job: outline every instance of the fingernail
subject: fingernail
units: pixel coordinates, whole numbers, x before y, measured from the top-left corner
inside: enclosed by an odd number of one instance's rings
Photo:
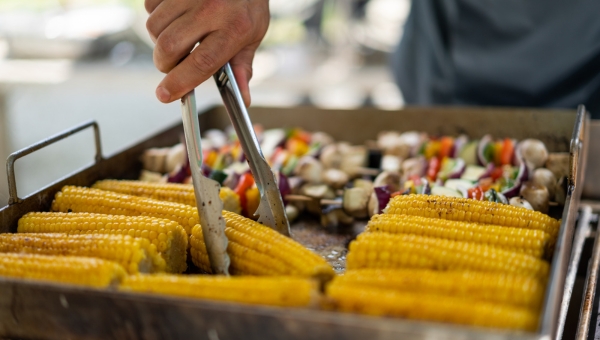
[[[170,98],[171,95],[170,94],[164,87],[160,86],[156,89],[156,95],[158,99],[162,102],[168,102]]]

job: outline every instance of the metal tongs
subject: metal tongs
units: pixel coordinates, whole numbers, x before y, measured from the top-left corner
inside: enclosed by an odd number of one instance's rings
[[[270,227],[286,236],[290,236],[289,222],[285,213],[283,202],[273,173],[262,153],[230,65],[226,63],[214,76],[231,121],[235,129],[261,196],[260,203],[254,215],[259,217],[258,222]],[[214,274],[227,274],[230,261],[227,251],[228,240],[225,234],[225,221],[222,215],[223,204],[219,197],[220,184],[204,176],[201,169],[203,156],[202,154],[200,130],[195,99],[195,91],[192,90],[182,98],[182,116],[186,143],[198,211],[211,268]]]
[[[283,235],[290,236],[290,228],[279,189],[273,173],[263,155],[239,89],[234,75],[229,63],[226,63],[214,76],[215,80],[220,93],[233,126],[236,132],[260,193],[260,203],[254,215],[259,217],[258,222],[270,227]]]

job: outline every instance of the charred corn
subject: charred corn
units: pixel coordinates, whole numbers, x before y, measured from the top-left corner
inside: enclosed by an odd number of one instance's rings
[[[102,234],[125,235],[138,238],[145,238],[154,246],[166,263],[166,271],[172,273],[180,273],[186,270],[186,253],[188,245],[188,237],[181,225],[174,221],[146,216],[127,216],[86,213],[31,212],[25,215],[18,221],[18,233],[65,233],[73,235],[82,234]]]
[[[199,275],[173,275],[160,274],[156,275],[136,275],[127,277],[119,288],[123,290],[147,293],[162,294],[241,303],[291,307],[308,306],[317,302],[318,295],[316,282],[309,279],[289,277],[234,277]]]
[[[224,211],[223,216],[226,221],[225,233],[229,240],[228,251],[231,261],[230,269],[234,274],[257,275],[285,275],[311,277],[317,277],[323,280],[329,280],[334,274],[333,269],[323,258],[307,249],[292,239],[282,235],[272,229],[252,220],[233,213]],[[192,260],[194,264],[206,272],[211,272],[201,227],[199,225],[193,228],[190,239]]]
[[[333,304],[337,310],[345,312],[354,312],[380,316],[393,316],[411,319],[436,321],[487,327],[534,331],[538,323],[538,313],[528,309],[486,302],[474,302],[468,299],[438,295],[430,293],[406,293],[387,289],[369,288],[351,285],[339,284],[334,281],[327,286],[326,293],[328,298],[333,300]]]
[[[179,203],[161,201],[153,199],[122,194],[98,189],[70,186],[64,186],[61,191],[57,193],[52,204],[52,211],[61,212],[83,212],[116,215],[135,216],[147,216],[167,219],[179,223],[189,235],[193,226],[199,223],[199,218],[197,208]]]
[[[164,259],[159,256],[155,249],[147,239],[135,238],[125,235],[104,235],[100,234],[80,235],[70,235],[58,233],[44,234],[39,233],[33,234],[19,234],[5,233],[0,235],[0,252],[7,253],[25,253],[47,255],[94,257],[116,262],[123,266],[130,274],[157,272],[164,272],[166,265]]]
[[[119,284],[127,274],[122,266],[114,262],[96,258],[68,256],[53,256],[32,254],[0,253],[0,276],[51,281],[80,285],[96,287],[105,287]]]
[[[541,230],[549,234],[551,238],[551,243],[554,243],[560,226],[560,222],[540,212],[514,206],[499,203],[462,198],[428,195],[399,195],[392,198],[385,210],[386,214],[401,214],[460,221],[490,224],[501,226]]]
[[[368,288],[388,289],[400,292],[420,294],[428,293],[478,301],[511,305],[517,307],[529,308],[534,311],[539,311],[543,300],[545,285],[543,281],[536,277],[501,273],[495,273],[460,271],[438,271],[426,269],[358,269],[356,270],[348,270],[344,275],[336,276],[333,282],[338,285],[357,286]]]
[[[95,183],[92,187],[95,188],[129,195],[145,197],[165,201],[180,203],[196,207],[194,190],[192,184],[166,183],[153,183],[129,180],[102,180]],[[234,191],[227,187],[221,187],[219,196],[223,202],[223,209],[240,214],[241,212],[241,207],[239,198]]]
[[[549,235],[541,230],[536,230],[480,224],[407,215],[398,215],[382,214],[374,215],[368,223],[366,230],[370,232],[386,232],[396,234],[412,234],[451,240],[484,244],[512,251],[521,252],[541,258],[545,253],[550,252],[549,245]]]
[[[526,254],[508,251],[486,245],[405,234],[373,233],[362,233],[355,241],[351,242],[347,259],[347,269],[372,268],[416,268],[446,270],[469,270],[476,271],[509,273],[535,276],[541,279],[546,279],[549,271],[549,264],[542,260]]]

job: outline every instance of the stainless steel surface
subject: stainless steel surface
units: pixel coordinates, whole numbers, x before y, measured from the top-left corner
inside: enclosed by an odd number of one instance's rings
[[[587,206],[583,206],[583,208],[580,212],[580,216],[577,226],[577,231],[574,238],[570,260],[567,272],[562,300],[559,315],[556,340],[562,340],[568,310],[579,265],[584,244],[587,237],[589,237],[590,231],[590,225],[591,207]]]
[[[600,120],[592,120],[589,125],[588,162],[587,160],[586,171],[587,175],[584,183],[582,196],[585,198],[600,200]]]
[[[567,272],[573,237],[572,238],[578,211],[581,189],[578,181],[584,166],[585,155],[584,142],[587,137],[585,133],[586,123],[590,120],[584,106],[580,106],[577,111],[577,115],[570,143],[570,167],[568,191],[559,232],[554,252],[550,273],[548,286],[546,291],[540,329],[540,333],[553,339],[557,339],[558,320],[561,307],[562,295],[565,289],[565,278]]]
[[[581,307],[580,316],[575,339],[578,340],[586,340],[590,329],[594,298],[598,277],[598,273],[600,265],[600,237],[596,236],[592,253],[592,257],[588,265],[588,269],[584,289],[584,295]],[[581,219],[587,219],[588,223],[590,223],[592,207],[586,206],[582,208],[582,214]]]
[[[195,196],[201,226],[211,267],[214,274],[220,274],[229,275],[229,269],[230,260],[227,251],[228,240],[225,234],[225,221],[222,215],[223,203],[219,196],[220,184],[215,181],[204,176],[201,169],[203,156],[201,146],[201,137],[195,99],[195,93],[193,89],[181,99],[181,103],[183,125]]]
[[[326,311],[283,308],[274,308],[134,294],[117,291],[89,289],[74,290],[70,286],[11,279],[0,279],[0,304],[0,337],[29,338],[73,338],[98,339],[100,333],[109,339],[117,331],[123,331],[120,337],[143,338],[154,336],[166,338],[188,338],[217,328],[220,340],[241,338],[254,339],[288,338],[293,339],[422,339],[440,338],[451,339],[549,339],[554,338],[540,329],[536,332],[515,332],[401,319],[371,317]],[[393,112],[367,109],[344,111],[301,107],[297,108],[254,108],[252,119],[266,127],[295,126],[328,132],[338,139],[345,134],[356,143],[374,136],[383,127],[390,129],[409,128],[441,134],[456,134],[462,131],[474,136],[479,132],[514,138],[534,137],[543,140],[551,151],[566,151],[577,119],[581,119],[572,112],[558,112],[542,110],[522,110],[463,108],[407,108],[399,112]],[[0,232],[15,232],[18,218],[27,212],[47,210],[56,192],[64,185],[79,185],[88,186],[100,179],[113,178],[132,179],[139,175],[141,167],[139,157],[146,148],[170,146],[178,142],[182,127],[176,125],[58,181],[25,198],[20,202],[0,209]],[[199,115],[200,125],[206,128],[223,128],[230,123],[226,113],[220,106]],[[576,194],[568,197],[570,208],[565,207],[561,229],[574,229],[576,210],[579,199]],[[560,237],[558,243],[569,243],[557,248],[552,264],[551,286],[557,272],[555,268],[563,252],[570,254],[570,237]],[[364,128],[349,136],[348,127],[340,128],[338,122],[343,120]],[[56,303],[62,295],[75,302],[67,310]],[[558,294],[561,303],[564,288],[562,282],[553,285],[557,291],[547,293],[546,299],[553,294]],[[545,301],[543,313],[558,318],[559,304],[555,305],[556,315],[546,310],[552,306]],[[516,121],[520,122],[513,135],[505,128]],[[107,311],[120,306],[126,310],[107,316]],[[587,144],[586,134],[577,133],[583,140],[584,151]],[[141,332],[131,331],[130,325],[138,325]],[[44,325],[42,333],[39,327],[25,327],[34,324]],[[579,162],[583,163],[586,157],[580,157]]]
[[[7,160],[6,166],[9,195],[9,205],[18,203],[20,200],[17,193],[17,189],[14,166],[15,162],[20,158],[36,151],[90,127],[93,127],[94,133],[96,154],[95,157],[96,163],[102,159],[102,154],[99,127],[95,121],[88,121],[65,131],[50,137],[39,142],[10,154]]]
[[[268,226],[287,236],[290,236],[290,228],[279,189],[273,173],[262,153],[251,122],[233,73],[233,72],[228,62],[214,76],[216,82],[224,102],[231,121],[235,129],[247,160],[249,164],[261,197],[259,205],[254,215],[259,217],[258,221],[263,224]]]

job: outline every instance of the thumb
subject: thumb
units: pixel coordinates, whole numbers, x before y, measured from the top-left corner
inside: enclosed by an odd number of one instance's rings
[[[243,49],[229,61],[233,72],[236,78],[236,80],[246,106],[249,107],[251,102],[251,99],[249,87],[249,82],[252,77],[253,70],[252,68],[252,64],[256,49],[259,46],[248,46]]]

